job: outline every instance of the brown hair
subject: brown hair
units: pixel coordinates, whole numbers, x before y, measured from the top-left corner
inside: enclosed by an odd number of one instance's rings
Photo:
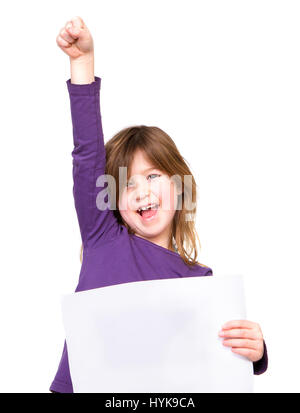
[[[105,173],[114,177],[116,184],[116,208],[113,212],[119,224],[124,225],[130,234],[134,233],[127,223],[123,221],[122,217],[118,209],[119,193],[119,167],[127,167],[127,179],[130,179],[130,173],[131,163],[134,157],[136,150],[141,150],[154,167],[162,171],[171,177],[175,175],[181,178],[179,181],[175,179],[176,185],[182,185],[179,189],[181,200],[181,209],[177,209],[173,219],[172,232],[169,241],[168,249],[174,251],[173,238],[177,247],[177,251],[186,264],[191,266],[197,264],[207,267],[197,261],[198,252],[197,245],[197,240],[201,249],[200,241],[195,227],[196,205],[196,182],[186,162],[178,150],[174,142],[169,135],[158,127],[141,125],[128,127],[123,129],[116,134],[105,144],[106,158],[106,169]],[[195,206],[192,210],[187,210],[187,200]],[[190,175],[191,179],[184,182],[184,175]],[[83,245],[81,248],[81,262],[82,260]],[[190,216],[189,221],[185,218],[188,214]]]

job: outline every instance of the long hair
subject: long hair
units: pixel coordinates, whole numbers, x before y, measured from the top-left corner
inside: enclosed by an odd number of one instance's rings
[[[124,225],[127,229],[129,234],[133,234],[134,232],[123,219],[118,208],[119,195],[119,167],[127,167],[127,181],[130,177],[131,171],[131,165],[136,151],[140,149],[154,167],[164,172],[170,177],[175,176],[176,185],[179,185],[179,191],[181,199],[181,209],[176,209],[172,224],[172,229],[169,241],[168,249],[179,253],[181,257],[187,265],[191,266],[197,264],[207,267],[197,261],[198,253],[197,241],[201,250],[200,240],[195,227],[195,220],[197,207],[196,184],[195,180],[186,162],[178,150],[174,142],[169,135],[159,128],[154,126],[149,126],[142,125],[128,127],[123,129],[116,134],[105,144],[106,158],[106,167],[105,174],[113,176],[115,180],[116,184],[115,188],[116,192],[116,208],[113,212],[119,224]],[[81,246],[81,262],[82,258],[83,246]],[[190,179],[183,179],[189,175]],[[194,208],[186,208],[189,205]]]

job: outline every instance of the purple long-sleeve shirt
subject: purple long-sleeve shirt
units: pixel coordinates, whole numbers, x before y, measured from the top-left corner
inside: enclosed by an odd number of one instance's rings
[[[101,79],[95,76],[95,81],[89,84],[80,85],[71,83],[71,79],[66,81],[70,99],[73,133],[74,148],[72,152],[73,164],[73,193],[83,246],[83,259],[76,292],[122,283],[149,280],[196,276],[209,276],[214,274],[209,267],[198,265],[190,267],[184,262],[179,254],[135,235],[129,233],[125,226],[118,223],[111,209],[107,209],[103,211],[97,208],[96,199],[99,192],[106,189],[107,185],[96,187],[96,178],[105,173],[106,158],[100,110],[100,91]],[[63,393],[72,393],[73,389],[69,369],[67,349],[65,341],[62,355],[56,375],[50,387],[51,391]],[[262,374],[267,368],[268,360],[266,346],[262,360],[254,363],[254,374]]]

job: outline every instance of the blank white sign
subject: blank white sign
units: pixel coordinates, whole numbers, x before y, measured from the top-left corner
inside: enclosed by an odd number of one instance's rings
[[[242,276],[187,277],[181,278],[131,282],[79,292],[63,296],[62,302],[63,320],[65,328],[70,370],[74,392],[145,393],[165,392],[169,393],[232,392],[253,392],[253,363],[244,357],[233,353],[230,348],[223,346],[218,333],[225,322],[236,319],[246,319],[243,283]]]

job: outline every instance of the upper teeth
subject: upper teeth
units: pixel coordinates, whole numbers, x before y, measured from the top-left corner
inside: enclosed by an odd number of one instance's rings
[[[158,205],[156,204],[151,204],[151,205],[143,207],[140,207],[138,210],[138,211],[150,209]]]

